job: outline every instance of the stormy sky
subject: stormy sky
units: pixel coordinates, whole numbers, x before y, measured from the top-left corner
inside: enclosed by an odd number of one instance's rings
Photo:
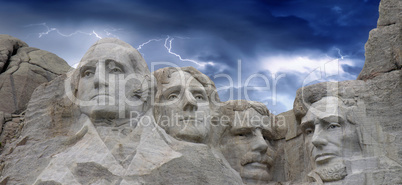
[[[222,101],[233,99],[247,99],[265,103],[273,114],[277,114],[291,109],[297,88],[310,84],[325,81],[355,80],[364,65],[364,45],[368,38],[369,31],[376,27],[378,16],[378,7],[380,0],[227,0],[178,0],[174,1],[162,0],[115,0],[87,0],[61,1],[49,0],[23,1],[19,0],[9,1],[0,0],[0,34],[7,34],[23,40],[30,46],[49,51],[64,59],[72,66],[78,63],[88,48],[100,38],[116,37],[130,44],[142,53],[151,71],[166,66],[193,66],[210,77],[215,83]]]

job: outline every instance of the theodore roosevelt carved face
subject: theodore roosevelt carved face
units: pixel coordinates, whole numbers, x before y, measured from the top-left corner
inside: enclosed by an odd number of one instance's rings
[[[273,135],[270,123],[269,111],[263,103],[241,100],[233,100],[226,103],[224,114],[230,118],[229,126],[223,134],[220,144],[220,149],[232,168],[238,172],[242,178],[244,183],[251,184],[262,184],[272,179],[272,167],[275,154],[273,147]]]

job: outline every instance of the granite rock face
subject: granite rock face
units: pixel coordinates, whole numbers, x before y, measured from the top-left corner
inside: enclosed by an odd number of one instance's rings
[[[366,61],[363,69],[356,80],[337,82],[326,82],[304,87],[298,90],[293,110],[294,115],[287,119],[288,130],[285,144],[287,181],[296,183],[343,184],[402,184],[402,162],[402,129],[401,125],[402,105],[402,64],[402,37],[401,12],[402,2],[393,0],[382,0],[380,6],[380,15],[377,28],[372,30],[366,45]],[[324,123],[330,126],[319,126]],[[342,153],[335,153],[341,149]],[[337,117],[334,121],[332,117]]]
[[[0,64],[2,68],[0,93],[9,93],[14,105],[12,111],[0,109],[0,123],[2,130],[0,141],[5,145],[0,156],[0,184],[115,184],[327,184],[331,185],[338,184],[402,184],[402,121],[401,0],[382,0],[380,6],[380,15],[377,28],[371,31],[366,46],[366,63],[357,80],[320,83],[300,88],[296,93],[293,109],[278,115],[271,114],[264,104],[245,100],[220,101],[213,81],[193,67],[173,68],[162,68],[151,74],[146,63],[138,51],[125,42],[112,38],[101,39],[88,50],[77,69],[64,74],[68,70],[63,63],[55,63],[59,58],[47,52],[29,47],[18,39],[1,36],[2,41]],[[40,84],[32,94],[26,110],[21,102],[27,98],[23,92],[35,87],[27,85],[28,79]],[[24,84],[21,88],[6,84]]]
[[[357,79],[360,80],[365,80],[373,78],[376,76],[395,70],[399,70],[402,69],[402,8],[402,2],[398,0],[382,0],[380,4],[379,9],[380,16],[378,20],[377,26],[378,27],[370,31],[369,38],[365,46],[365,54],[366,58],[364,67]]]
[[[16,38],[6,35],[0,35],[0,118],[1,127],[0,134],[0,148],[3,148],[4,145],[19,136],[24,118],[25,110],[33,92],[40,84],[51,81],[58,76],[67,72],[71,68],[64,60],[49,52],[30,47],[24,42]]]
[[[2,69],[7,67],[5,66],[8,62],[8,61],[11,56],[16,54],[18,49],[22,47],[28,47],[28,45],[24,42],[19,39],[6,35],[0,35],[0,39],[1,43],[0,48],[0,71],[4,72],[2,71],[4,70]]]
[[[148,91],[151,86],[144,85],[150,81],[151,74],[145,62],[136,50],[129,45],[117,39],[102,39],[92,46],[81,62],[79,68],[64,75],[57,77],[51,82],[40,85],[34,92],[27,108],[21,136],[15,141],[6,146],[1,156],[3,170],[0,183],[11,184],[148,184],[242,184],[242,180],[237,172],[233,170],[216,147],[210,145],[179,140],[170,135],[155,122],[149,99],[153,91]],[[115,105],[106,106],[98,103],[102,100],[97,99],[95,104],[91,104],[92,98],[85,103],[80,103],[86,96],[98,91],[91,90],[110,87],[113,82],[130,82],[130,85],[139,83],[141,88],[130,91],[127,98],[138,97],[135,101],[143,103],[132,105],[128,110],[135,110],[136,118],[131,120],[124,117],[110,117],[117,110]],[[135,69],[137,75],[132,78],[100,82],[97,76],[93,75],[98,73],[102,68],[111,75],[117,72],[129,72]],[[99,66],[92,62],[93,56],[98,57]],[[87,94],[79,94],[85,90]],[[105,64],[106,69],[100,66]],[[98,94],[93,97],[102,96]]]
[[[32,93],[36,87],[43,83],[51,81],[56,77],[67,72],[71,68],[64,60],[49,52],[35,48],[30,47],[25,43],[18,39],[7,35],[0,35],[0,72],[1,70],[0,79],[0,111],[19,114],[25,110]]]
[[[307,174],[299,180],[295,179],[290,180],[295,181],[307,182],[315,177],[307,175],[310,171],[314,170],[316,165],[312,159],[311,148],[309,144],[322,148],[328,144],[318,145],[314,139],[327,137],[328,141],[336,137],[335,132],[331,135],[322,136],[316,135],[313,127],[313,140],[309,141],[309,133],[304,123],[308,115],[308,111],[315,110],[317,118],[318,116],[326,113],[321,111],[312,105],[327,97],[336,97],[343,102],[338,104],[333,103],[327,104],[327,108],[333,106],[340,108],[342,105],[344,110],[334,115],[343,115],[348,122],[357,130],[349,133],[345,126],[342,137],[350,138],[356,135],[355,140],[343,143],[343,151],[350,150],[356,150],[352,156],[343,156],[343,163],[338,163],[345,166],[347,176],[342,178],[339,183],[346,184],[397,184],[402,183],[402,180],[399,175],[402,171],[401,161],[402,157],[401,145],[402,129],[400,122],[402,111],[402,105],[401,101],[394,101],[402,99],[402,74],[400,70],[390,72],[366,81],[357,81],[327,82],[308,86],[298,90],[294,106],[296,122],[291,122],[293,129],[301,131],[294,138],[287,140],[285,145],[290,145],[284,150],[292,155],[287,155],[289,161],[297,161],[302,162],[297,164],[289,163],[289,169],[300,168],[299,164],[303,164],[302,169],[302,174]]]

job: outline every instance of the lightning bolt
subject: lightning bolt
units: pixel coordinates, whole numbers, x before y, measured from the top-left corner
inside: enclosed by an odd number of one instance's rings
[[[338,55],[342,58],[340,59],[344,59],[344,57],[349,57],[347,55],[343,55],[341,54],[341,50],[338,48],[333,48],[338,51]]]
[[[342,61],[344,57],[349,57],[346,55],[342,55],[341,50],[338,48],[336,48],[334,49],[338,51],[338,55],[341,56]]]
[[[186,59],[181,56],[181,55],[176,53],[172,51],[172,45],[174,38],[185,39],[190,39],[186,37],[170,37],[169,35],[165,38],[167,39],[151,39],[141,44],[137,47],[137,50],[141,50],[143,47],[151,42],[158,42],[164,40],[164,44],[163,46],[165,47],[169,54],[176,56],[180,61],[187,62],[191,62],[199,66],[203,67],[207,64],[212,65],[216,65],[212,62],[200,62],[190,59]]]
[[[172,42],[174,39],[175,38],[170,38],[170,36],[167,36],[167,38],[165,40],[164,46],[170,54],[174,55],[180,59],[178,60],[184,61],[191,62],[198,65],[203,67],[204,66],[206,65],[204,64],[202,64],[194,60],[188,59],[184,59],[178,54],[171,51],[172,47]],[[167,44],[169,41],[169,47]]]
[[[93,29],[93,32],[91,33],[95,34],[96,37],[100,39],[102,39],[102,37],[100,37]],[[88,34],[91,35],[93,34]],[[85,34],[85,33],[84,32],[84,34]]]
[[[38,33],[40,39],[41,37],[50,34],[51,32],[55,32],[61,36],[66,37],[70,37],[78,34],[82,34],[90,36],[94,36],[99,39],[102,39],[102,36],[93,30],[91,31],[93,32],[86,32],[79,30],[69,34],[65,34],[61,32],[58,28],[53,27],[49,27],[46,23],[41,23],[37,24],[31,24],[24,27],[42,26],[46,28],[46,31]],[[163,45],[165,47],[168,53],[175,56],[181,61],[186,62],[190,62],[202,67],[206,67],[204,66],[208,64],[211,65],[216,65],[212,62],[199,62],[195,60],[183,58],[181,55],[176,53],[172,51],[172,45],[173,41],[175,38],[182,39],[190,39],[186,37],[170,37],[168,34]],[[151,42],[158,42],[164,40],[162,39],[151,39],[141,44],[137,47],[137,50],[141,50],[143,47]],[[107,36],[112,36],[118,38],[117,36],[111,33],[112,32],[120,31],[122,29],[109,28],[111,29],[106,29],[102,30],[106,33]]]
[[[155,41],[158,42],[156,41],[160,41],[163,39],[152,39],[148,40],[148,41],[141,44],[137,47],[137,50],[141,50],[142,48],[143,47],[151,42]]]
[[[46,23],[42,23],[38,24],[31,24],[24,27],[42,26],[46,28],[46,31],[38,33],[40,38],[43,36],[50,34],[51,32],[55,32],[61,36],[65,37],[69,37],[79,34],[98,37],[96,38],[101,39],[103,38],[94,30],[91,31],[93,32],[86,32],[79,30],[69,34],[65,34],[61,32],[58,28],[53,27],[49,27]],[[112,34],[111,32],[114,31],[118,31],[122,29],[116,29],[112,28],[110,29],[106,29],[102,30],[106,33],[107,36],[112,36],[118,38],[117,36]]]

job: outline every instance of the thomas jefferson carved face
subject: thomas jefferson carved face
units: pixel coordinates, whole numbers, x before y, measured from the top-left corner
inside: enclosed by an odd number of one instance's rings
[[[361,149],[360,148],[358,135],[356,129],[356,125],[351,123],[346,117],[347,108],[337,97],[326,97],[311,105],[306,115],[302,118],[301,125],[305,139],[305,145],[307,146],[307,150],[311,152],[310,155],[312,161],[314,161],[315,167],[318,172],[338,171],[338,174],[331,178],[329,174],[319,174],[324,181],[330,181],[343,179],[346,174],[339,166],[343,166],[343,159],[351,157],[360,154]]]
[[[141,86],[144,81],[144,77],[135,73],[134,63],[139,61],[133,61],[133,57],[129,55],[137,55],[128,48],[114,43],[102,43],[91,47],[91,48],[85,55],[81,61],[79,71],[79,79],[77,93],[77,98],[86,103],[81,103],[80,108],[82,112],[88,115],[95,120],[111,120],[119,118],[130,118],[130,111],[143,112],[143,101],[140,100],[141,96]]]
[[[240,175],[245,183],[259,184],[259,183],[268,181],[273,177],[271,176],[274,154],[272,143],[272,134],[269,125],[269,120],[268,116],[263,116],[254,109],[250,108],[245,111],[237,111],[234,120],[231,124],[231,128],[224,133],[221,142],[221,149],[222,153],[232,167],[234,169],[240,173]]]
[[[201,83],[187,72],[178,72],[176,71],[171,74],[166,83],[162,84],[162,88],[157,90],[161,92],[155,117],[161,127],[165,129],[167,133],[176,138],[182,140],[199,143],[205,143],[210,131],[211,126],[209,121],[210,119],[209,97],[205,88]]]

